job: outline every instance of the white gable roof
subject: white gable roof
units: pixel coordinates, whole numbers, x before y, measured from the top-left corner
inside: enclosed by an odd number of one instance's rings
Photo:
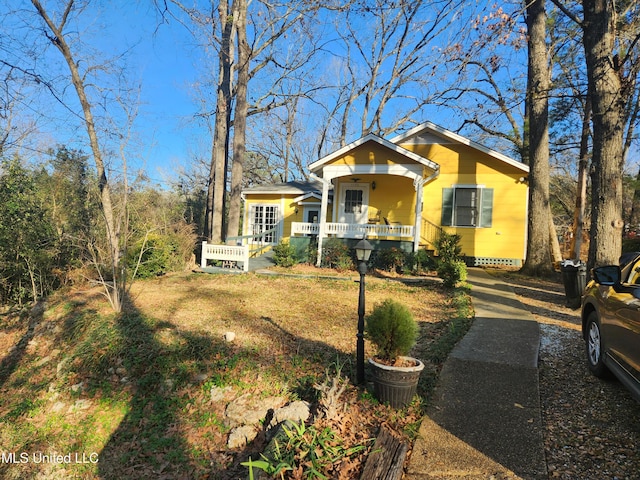
[[[326,164],[333,160],[341,157],[359,146],[371,141],[375,142],[385,147],[434,170],[439,170],[439,165],[432,161],[410,151],[394,143],[373,134],[369,134],[318,160],[308,166],[309,170],[314,173],[320,170]]]
[[[390,142],[394,144],[431,144],[444,143],[463,144],[487,154],[505,163],[515,167],[527,173],[529,172],[529,166],[513,159],[495,150],[489,148],[430,122],[425,122],[391,139]]]

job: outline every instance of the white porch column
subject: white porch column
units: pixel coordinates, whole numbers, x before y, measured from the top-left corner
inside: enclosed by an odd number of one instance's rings
[[[430,182],[434,179],[439,176],[439,166],[431,175],[425,178],[421,176],[414,178],[414,186],[416,189],[416,217],[414,233],[414,252],[418,252],[421,232],[422,220],[423,203],[424,185]]]
[[[414,179],[414,186],[416,190],[416,201],[415,216],[414,239],[413,252],[418,252],[420,239],[422,222],[423,201],[424,179],[421,177],[418,178]]]
[[[323,237],[325,236],[327,215],[328,202],[329,190],[330,183],[323,179],[319,179],[322,181],[322,192],[320,213],[319,226],[318,240],[317,253],[317,259],[316,266],[321,267]]]

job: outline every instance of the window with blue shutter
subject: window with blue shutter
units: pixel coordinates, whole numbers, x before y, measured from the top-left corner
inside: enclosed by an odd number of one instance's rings
[[[481,202],[480,223],[480,227],[488,228],[492,226],[492,219],[493,197],[493,188],[482,188],[481,191]]]
[[[444,226],[453,226],[453,219],[452,212],[453,214],[454,194],[454,188],[443,188],[442,214],[441,225]]]
[[[478,227],[489,228],[492,224],[493,189],[481,187],[456,187],[443,189],[442,217],[441,226],[455,226]]]

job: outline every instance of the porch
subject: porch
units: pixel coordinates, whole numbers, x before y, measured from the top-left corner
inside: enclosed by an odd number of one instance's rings
[[[415,236],[415,227],[412,225],[390,224],[370,224],[348,223],[340,223],[326,222],[324,229],[324,235],[345,238],[365,238],[391,238],[413,240]],[[291,227],[291,236],[320,235],[320,223],[292,222]]]
[[[344,223],[328,222],[324,224],[323,237],[334,237],[348,239],[361,239],[366,237],[370,240],[378,240],[383,243],[392,242],[398,242],[402,244],[411,244],[411,251],[417,251],[418,248],[423,247],[429,250],[436,250],[437,243],[443,232],[443,228],[422,217],[420,224],[420,231],[416,232],[414,225],[367,223]],[[316,237],[320,235],[320,223],[292,222],[290,238],[303,237]]]

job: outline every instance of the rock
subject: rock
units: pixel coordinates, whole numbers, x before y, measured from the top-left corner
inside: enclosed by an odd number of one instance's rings
[[[274,410],[273,417],[269,425],[269,429],[283,422],[288,421],[296,423],[304,422],[309,418],[310,412],[310,403],[303,401],[295,401],[283,407]]]
[[[59,413],[63,411],[67,406],[64,402],[60,401],[58,401],[54,403],[51,408],[51,412],[55,413]]]
[[[272,397],[260,398],[250,394],[245,394],[228,404],[225,411],[225,424],[232,427],[239,425],[256,425],[265,419],[270,410],[274,410],[282,405],[285,400],[281,397]]]
[[[81,382],[77,384],[71,386],[71,390],[76,393],[82,391],[84,387],[84,382]]]
[[[223,339],[227,342],[232,342],[235,340],[236,334],[233,332],[230,331],[223,334]]]
[[[125,368],[121,367],[119,367],[115,369],[115,373],[119,375],[123,375],[127,372]]]
[[[86,399],[80,399],[75,402],[73,406],[69,407],[68,412],[69,413],[71,413],[79,411],[88,409],[92,406],[92,402],[90,400]]]
[[[50,356],[46,356],[38,361],[35,365],[36,367],[40,367],[47,363],[51,360],[51,358]]]
[[[214,386],[211,387],[210,392],[211,401],[215,403],[221,402],[226,398],[226,394],[232,391],[232,387],[229,386],[223,387]]]
[[[70,361],[70,357],[65,357],[57,364],[56,368],[56,372],[57,378],[61,378],[64,374],[64,371],[67,365]]]
[[[208,374],[204,373],[200,373],[195,376],[193,381],[197,383],[199,383],[203,382],[208,378]]]
[[[228,438],[227,447],[231,449],[240,448],[244,447],[256,438],[258,431],[253,425],[244,425],[239,427],[234,428],[230,433]]]

